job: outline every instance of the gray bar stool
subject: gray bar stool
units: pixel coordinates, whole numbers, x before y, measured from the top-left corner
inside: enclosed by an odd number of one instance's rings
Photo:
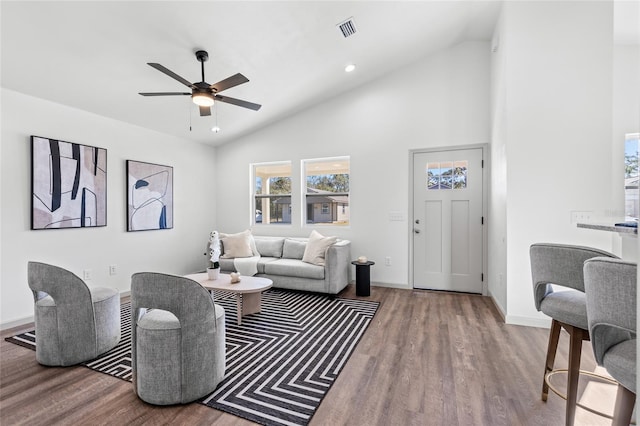
[[[630,425],[636,396],[637,301],[637,264],[608,258],[594,258],[585,262],[584,269],[588,322],[592,345],[597,363],[605,368],[619,382],[613,418],[613,426]]]
[[[566,408],[565,425],[570,426],[574,424],[576,407],[582,343],[589,338],[583,267],[585,261],[594,257],[618,258],[613,254],[594,248],[570,245],[540,243],[530,246],[530,255],[535,305],[537,309],[552,318],[552,322],[546,358],[542,391],[542,400],[547,401],[549,387],[548,378],[553,369],[561,327],[569,333],[570,342],[566,400]],[[554,291],[551,284],[565,287],[566,290]]]

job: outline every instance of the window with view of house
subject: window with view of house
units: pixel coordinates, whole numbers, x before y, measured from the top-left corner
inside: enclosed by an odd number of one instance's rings
[[[639,215],[639,179],[638,166],[639,144],[640,134],[636,133],[634,134],[627,134],[625,138],[625,215],[627,219],[638,219]]]
[[[303,160],[301,169],[303,173],[303,180],[302,184],[305,208],[303,214],[304,220],[307,224],[334,225],[348,225],[350,221],[349,196],[350,157],[345,157]]]
[[[253,198],[254,224],[291,224],[291,161],[285,162],[252,164],[253,183],[254,181]]]

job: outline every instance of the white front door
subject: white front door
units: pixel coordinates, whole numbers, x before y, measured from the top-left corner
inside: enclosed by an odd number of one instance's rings
[[[444,290],[475,293],[482,293],[483,289],[483,186],[483,148],[466,149],[413,153],[413,288]]]

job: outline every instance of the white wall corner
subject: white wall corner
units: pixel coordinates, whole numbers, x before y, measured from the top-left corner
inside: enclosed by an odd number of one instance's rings
[[[494,297],[495,296],[489,290],[487,295],[492,301],[503,321],[506,323],[506,318],[507,316],[506,311],[498,299]]]

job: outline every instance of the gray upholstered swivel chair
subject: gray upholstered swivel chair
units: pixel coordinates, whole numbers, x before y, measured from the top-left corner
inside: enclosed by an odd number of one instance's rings
[[[575,416],[581,353],[583,340],[589,340],[583,269],[584,261],[597,256],[616,258],[613,254],[597,249],[586,247],[556,244],[540,243],[530,246],[530,255],[534,298],[536,308],[552,318],[552,323],[550,333],[543,379],[542,400],[546,402],[549,388],[546,377],[553,369],[560,332],[563,327],[568,332],[570,340],[565,425],[573,425]],[[554,291],[551,284],[562,286],[568,289],[560,291]]]
[[[637,264],[616,259],[602,258],[594,258],[585,262],[584,269],[588,322],[592,345],[597,363],[605,367],[610,374],[619,382],[614,414],[613,424],[629,426],[635,402],[636,384],[636,331],[637,305],[636,301],[637,275]]]
[[[212,393],[225,376],[225,314],[223,306],[214,305],[213,296],[197,282],[180,276],[146,272],[133,274],[131,288],[132,320],[132,365],[134,390],[141,399],[151,404],[162,405],[187,403]]]
[[[71,272],[56,266],[38,262],[28,262],[28,284],[33,293],[36,335],[36,360],[41,364],[51,366],[69,366],[93,359],[115,347],[120,341],[121,336],[120,317],[120,296],[117,290],[103,287],[89,288],[84,281]]]

